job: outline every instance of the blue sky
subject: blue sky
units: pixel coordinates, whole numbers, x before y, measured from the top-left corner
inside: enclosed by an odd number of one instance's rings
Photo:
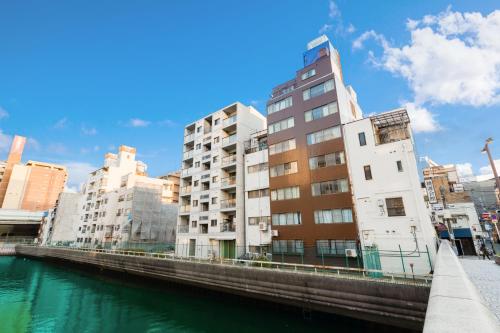
[[[290,79],[301,66],[301,55],[308,41],[318,36],[320,31],[326,33],[340,53],[345,82],[354,86],[365,115],[407,105],[418,127],[416,138],[419,156],[428,156],[440,163],[460,163],[464,173],[488,173],[486,157],[480,153],[485,138],[500,132],[500,14],[498,1],[258,1],[14,1],[0,0],[0,157],[5,156],[12,135],[21,134],[30,138],[23,158],[56,162],[68,165],[70,172],[70,186],[76,186],[90,170],[101,165],[104,153],[124,144],[137,147],[140,159],[148,164],[150,174],[154,176],[179,168],[183,125],[237,100],[263,111],[266,99],[275,85]],[[492,147],[496,158],[500,158],[500,136]]]

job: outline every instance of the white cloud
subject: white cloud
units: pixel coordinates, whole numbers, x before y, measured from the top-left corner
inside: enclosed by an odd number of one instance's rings
[[[12,140],[12,136],[8,134],[5,134],[0,128],[0,152],[7,152],[9,151]]]
[[[68,161],[68,162],[61,163],[66,166],[68,173],[68,178],[67,187],[69,190],[73,190],[77,191],[83,184],[87,179],[90,173],[98,169],[98,168],[94,166],[89,163],[84,162]]]
[[[82,124],[81,129],[82,134],[89,136],[93,136],[97,134],[97,132],[96,128],[92,127],[88,127],[84,124]]]
[[[490,164],[487,165],[482,167],[480,167],[479,172],[482,175],[488,175],[492,177],[494,177],[493,175],[493,171]],[[500,172],[500,159],[495,159],[494,162],[497,172],[497,173]]]
[[[496,10],[485,16],[479,13],[467,13],[453,12],[449,9],[436,15],[428,15],[420,20],[408,20],[406,26],[411,34],[411,39],[408,44],[399,47],[391,46],[384,36],[371,31],[365,32],[353,42],[353,49],[361,49],[365,41],[372,38],[382,47],[382,54],[379,58],[373,57],[373,63],[388,71],[406,79],[415,97],[416,104],[421,105],[426,103],[437,104],[459,104],[477,107],[500,103],[500,10]]]
[[[3,119],[8,117],[9,115],[9,114],[5,109],[0,106],[0,119]]]
[[[329,19],[327,23],[323,24],[321,28],[318,31],[319,34],[324,34],[332,30],[336,35],[344,35],[353,33],[355,31],[355,27],[350,23],[345,28],[343,21],[341,12],[337,4],[333,0],[329,0],[329,10],[328,15]]]
[[[465,178],[474,176],[474,174],[471,163],[465,162],[467,163],[458,164],[454,165],[456,166],[457,173],[460,178]]]
[[[324,34],[329,31],[333,28],[333,25],[331,24],[325,24],[319,29],[318,33],[320,34]]]
[[[53,126],[54,129],[62,129],[66,127],[68,123],[68,121],[66,117],[59,119]]]
[[[67,151],[67,149],[65,145],[61,143],[52,143],[48,145],[47,150],[48,152],[60,155],[64,155]]]
[[[41,147],[40,143],[35,139],[30,137],[26,139],[26,147],[27,149],[31,149],[37,151],[39,151]]]
[[[434,115],[424,107],[418,106],[414,103],[408,101],[404,106],[407,111],[411,121],[411,127],[415,133],[424,132],[434,132],[442,129],[436,120]]]
[[[152,123],[149,121],[137,118],[133,118],[128,121],[128,126],[133,127],[147,127]]]
[[[177,126],[177,123],[172,120],[168,119],[166,119],[157,123],[159,124],[157,125],[169,127],[173,127]]]
[[[338,7],[334,1],[330,0],[329,3],[329,17],[333,19],[341,16],[341,13]]]

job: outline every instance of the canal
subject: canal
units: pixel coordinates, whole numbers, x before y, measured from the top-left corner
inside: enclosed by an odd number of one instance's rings
[[[401,330],[372,324],[352,319],[314,313],[305,315],[300,311],[296,311],[278,306],[218,294],[197,289],[175,286],[166,286],[147,280],[132,280],[125,282],[124,276],[118,277],[31,259],[18,258],[12,257],[0,257],[0,332],[5,333],[38,332],[118,332],[123,333],[132,332],[267,332],[388,332]]]

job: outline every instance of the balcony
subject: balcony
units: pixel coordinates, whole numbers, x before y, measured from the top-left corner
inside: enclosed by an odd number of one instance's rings
[[[189,225],[185,224],[187,225],[178,225],[177,232],[178,233],[189,233]]]
[[[204,126],[204,134],[207,134],[211,132],[212,128],[212,126]]]
[[[194,149],[192,149],[183,153],[183,160],[186,160],[192,158],[194,154]]]
[[[236,186],[236,176],[228,176],[230,177],[222,178],[221,181],[221,186],[224,187]]]
[[[181,176],[184,177],[190,176],[192,173],[192,167],[191,167],[187,169],[183,169],[181,172]]]
[[[190,194],[192,190],[192,187],[190,186],[183,186],[185,187],[181,187],[180,190],[181,194],[186,195],[186,194]]]
[[[189,133],[191,134],[187,134],[184,139],[184,142],[187,143],[193,141],[194,139],[195,134],[193,133]]]
[[[232,165],[232,164],[236,163],[237,159],[237,158],[236,154],[228,156],[222,158],[222,160],[221,165],[224,166]]]
[[[237,119],[237,116],[235,115],[232,116],[227,118],[223,120],[223,128],[225,128],[236,123]]]
[[[230,199],[224,200],[221,201],[221,209],[228,209],[235,208],[236,206],[236,199],[234,198]]]
[[[220,232],[235,232],[235,225],[232,223],[222,223],[220,227]]]
[[[182,213],[189,213],[191,210],[191,205],[181,205],[179,210],[181,214]]]
[[[234,135],[231,135],[222,139],[222,146],[226,146],[231,145],[236,143],[237,139],[237,138],[236,134],[232,134]]]

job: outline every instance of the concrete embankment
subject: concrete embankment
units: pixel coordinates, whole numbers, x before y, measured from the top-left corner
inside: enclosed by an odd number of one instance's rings
[[[16,246],[17,255],[53,260],[57,260],[90,265],[105,269],[199,287],[299,307],[306,310],[326,312],[400,327],[422,330],[430,287],[425,285],[397,283],[367,279],[340,277],[322,274],[233,265],[190,262],[177,260],[96,252],[88,252],[66,249],[25,246]]]

